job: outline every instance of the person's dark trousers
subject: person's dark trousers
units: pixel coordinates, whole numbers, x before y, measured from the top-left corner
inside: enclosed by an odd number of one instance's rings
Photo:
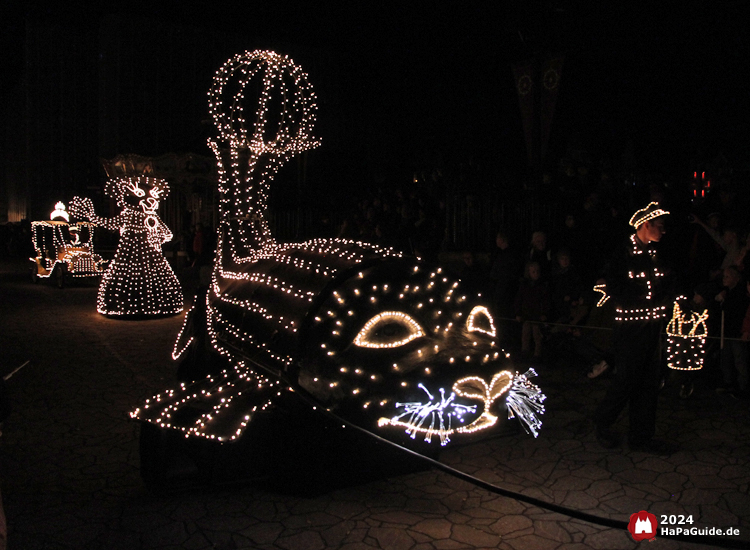
[[[598,429],[607,430],[616,422],[623,409],[628,405],[630,425],[628,438],[631,444],[643,443],[651,439],[655,432],[656,413],[661,370],[658,359],[659,338],[662,326],[661,322],[629,322],[615,324],[613,337],[616,369],[615,375],[604,399],[595,412],[594,421]]]
[[[728,389],[733,386],[735,374],[736,376],[736,384],[740,391],[746,391],[748,388],[748,357],[747,342],[733,339],[724,341],[724,348],[721,352],[720,356],[723,385]]]

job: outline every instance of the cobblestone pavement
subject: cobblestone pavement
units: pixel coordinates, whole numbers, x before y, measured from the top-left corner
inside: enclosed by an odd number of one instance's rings
[[[437,470],[410,466],[408,460],[386,453],[376,474],[365,466],[357,477],[357,457],[317,455],[318,468],[307,470],[304,457],[295,466],[276,469],[288,473],[283,484],[271,474],[241,483],[183,486],[160,492],[148,491],[139,475],[138,426],[128,419],[128,411],[172,381],[174,366],[168,357],[182,317],[134,321],[108,319],[95,312],[96,284],[80,284],[61,290],[43,281],[33,286],[26,276],[25,263],[0,262],[0,371],[5,374],[27,361],[31,362],[7,382],[14,409],[0,440],[0,484],[8,521],[10,549],[231,549],[240,548],[310,550],[327,548],[408,550],[475,548],[528,549],[618,549],[636,547],[627,531],[603,527],[488,492]],[[601,517],[626,521],[632,513],[645,509],[657,515],[692,515],[695,526],[740,528],[740,539],[750,545],[750,467],[750,418],[748,403],[718,398],[705,384],[688,400],[679,400],[675,386],[667,385],[660,399],[658,434],[679,443],[681,450],[666,459],[622,449],[607,452],[597,445],[587,419],[605,389],[607,380],[590,381],[576,368],[541,368],[538,382],[548,396],[545,423],[539,438],[515,434],[443,451],[439,460],[499,486]],[[656,537],[653,549],[703,548],[708,546]],[[370,466],[378,460],[369,452]]]

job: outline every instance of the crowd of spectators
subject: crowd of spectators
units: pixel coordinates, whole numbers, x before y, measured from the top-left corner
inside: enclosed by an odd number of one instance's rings
[[[322,216],[313,231],[316,237],[332,237],[376,243],[419,256],[429,261],[437,261],[444,240],[445,228],[445,199],[415,186],[407,191],[400,187],[390,192],[380,189],[366,197],[360,198],[355,207],[337,222],[333,220],[332,214],[327,212]]]
[[[504,227],[497,234],[496,249],[490,258],[486,278],[500,322],[507,324],[505,346],[520,350],[522,357],[530,352],[529,333],[534,337],[532,360],[540,360],[545,356],[559,358],[570,352],[576,365],[584,358],[591,378],[605,372],[612,362],[603,330],[611,327],[612,312],[606,313],[598,305],[601,295],[593,289],[602,279],[611,251],[623,243],[629,232],[627,220],[634,209],[629,202],[615,203],[593,193],[585,197],[581,210],[566,213],[560,224],[548,231],[535,230],[525,242],[510,243]],[[659,246],[660,255],[667,260],[674,297],[685,296],[695,308],[709,311],[706,369],[692,377],[681,377],[680,396],[686,398],[692,393],[696,376],[702,377],[720,393],[724,392],[742,399],[748,399],[750,322],[750,220],[745,207],[747,203],[736,182],[727,182],[712,191],[707,200],[695,200],[688,187],[681,198],[674,190],[656,185],[635,204],[641,207],[651,201],[657,201],[672,214],[666,218],[667,234]],[[524,305],[529,298],[529,270],[541,272],[541,282],[549,292],[534,291],[539,306],[533,315]],[[543,347],[548,347],[555,353],[545,353]],[[514,319],[521,327],[511,327]],[[536,325],[537,329],[528,328],[529,323]],[[534,278],[533,286],[541,284]]]

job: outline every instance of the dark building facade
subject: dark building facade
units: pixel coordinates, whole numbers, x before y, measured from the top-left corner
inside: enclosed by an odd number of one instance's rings
[[[45,219],[57,200],[67,201],[77,194],[101,198],[101,189],[106,176],[102,160],[130,154],[158,157],[171,153],[209,155],[205,143],[213,128],[208,119],[205,94],[215,71],[226,58],[242,46],[240,38],[192,26],[118,14],[76,19],[71,17],[62,19],[28,14],[18,22],[14,55],[23,58],[11,82],[3,87],[0,178],[0,222],[17,222],[23,219]]]

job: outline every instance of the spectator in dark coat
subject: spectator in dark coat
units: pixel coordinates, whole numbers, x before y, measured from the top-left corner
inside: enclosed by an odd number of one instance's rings
[[[533,337],[534,345],[532,360],[539,361],[542,356],[542,345],[543,337],[541,324],[548,320],[551,311],[550,292],[547,284],[541,277],[541,270],[538,262],[528,262],[526,265],[524,278],[521,282],[515,302],[516,318],[522,325],[521,353],[525,356],[529,356],[531,349],[531,341]]]
[[[571,263],[571,255],[568,249],[562,247],[556,254],[557,265],[553,269],[550,279],[551,289],[552,306],[556,323],[569,324],[574,316],[574,308],[577,308],[581,300],[582,284],[578,272]]]
[[[496,236],[496,248],[491,262],[490,277],[493,287],[493,300],[496,314],[503,318],[510,318],[514,316],[514,302],[518,288],[519,279],[522,274],[522,263],[519,254],[512,248],[507,234],[503,231],[499,231]]]
[[[488,280],[486,266],[477,261],[476,256],[470,251],[465,251],[462,256],[463,264],[460,269],[459,276],[461,280],[461,284],[462,288],[469,292],[476,294],[478,293],[483,295],[487,292]]]
[[[535,231],[532,236],[530,248],[525,261],[538,263],[540,268],[541,278],[546,279],[549,277],[553,263],[551,250],[548,246],[546,234],[542,231]]]
[[[730,392],[736,396],[743,396],[747,394],[748,386],[748,360],[747,343],[741,340],[742,336],[743,322],[750,304],[745,285],[742,281],[742,277],[736,266],[729,266],[723,270],[723,289],[715,298],[721,305],[724,317],[724,347],[721,353],[721,362],[722,382],[716,391],[720,393]]]

